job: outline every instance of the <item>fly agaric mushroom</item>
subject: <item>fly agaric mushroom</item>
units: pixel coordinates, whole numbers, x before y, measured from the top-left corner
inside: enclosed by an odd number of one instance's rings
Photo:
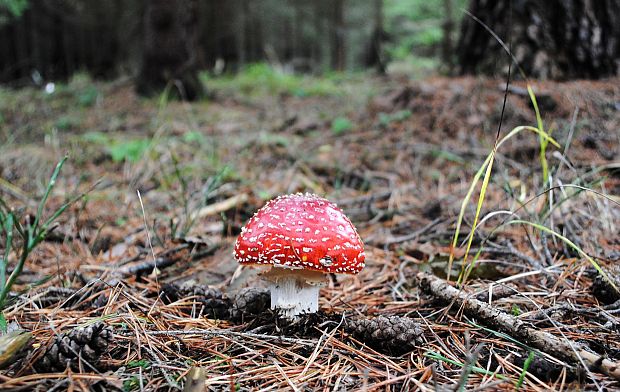
[[[365,267],[364,246],[353,224],[336,205],[316,195],[298,193],[279,197],[268,202],[246,223],[237,239],[234,252],[236,260],[243,265],[265,265],[268,269],[263,275],[268,282],[271,295],[271,309],[279,309],[284,317],[292,318],[301,313],[315,313],[318,309],[318,296],[320,287],[326,280],[326,273],[357,274]]]

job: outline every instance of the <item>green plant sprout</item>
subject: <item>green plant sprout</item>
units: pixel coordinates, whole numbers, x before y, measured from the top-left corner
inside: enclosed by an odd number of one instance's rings
[[[4,253],[0,258],[0,312],[6,306],[8,295],[22,271],[26,261],[35,248],[44,240],[52,228],[52,224],[65,212],[70,205],[84,196],[83,194],[69,200],[53,212],[50,217],[44,220],[43,215],[46,203],[55,185],[59,174],[68,157],[66,155],[56,166],[47,185],[45,193],[39,203],[35,217],[24,224],[8,205],[6,201],[0,198],[0,231],[6,235]],[[17,234],[21,241],[21,250],[15,250],[17,262],[12,272],[7,276],[10,255],[13,250],[14,239]],[[0,313],[0,328],[6,330],[6,318]]]
[[[467,238],[466,248],[457,282],[459,285],[463,285],[467,279],[482,251],[482,246],[468,264],[468,260],[475,232],[479,226],[480,214],[489,182],[493,163],[499,147],[506,141],[515,135],[523,131],[530,131],[536,133],[539,137],[541,166],[543,173],[543,187],[549,180],[549,171],[546,156],[546,150],[549,143],[561,149],[559,144],[544,130],[542,120],[534,94],[528,83],[528,91],[536,113],[537,127],[527,126],[519,126],[515,128],[495,144],[492,150],[476,173],[461,206],[452,243],[449,259],[447,280],[450,280],[450,275],[454,259],[454,252],[456,248],[465,210],[481,177],[484,173],[471,231]],[[619,288],[594,259],[588,255],[577,245],[564,236],[541,224],[519,219],[508,222],[504,222],[496,227],[493,232],[507,224],[519,224],[531,226],[544,234],[550,234],[562,241],[589,262],[605,280],[609,282],[614,289],[620,292]],[[524,208],[531,201],[549,192],[558,187],[551,187],[525,203],[521,203],[519,209]],[[599,195],[606,196],[585,187],[570,184],[562,186],[576,188],[582,191],[591,191]],[[554,207],[552,205],[542,216],[547,219]],[[516,210],[509,215],[515,215]],[[566,198],[559,201],[564,202]]]
[[[536,133],[543,139],[547,140],[556,147],[560,148],[559,143],[552,138],[543,130],[530,126],[517,126],[496,143],[493,149],[475,175],[465,197],[462,202],[451,246],[451,250],[449,258],[448,273],[447,279],[450,280],[450,274],[454,259],[454,251],[457,247],[458,238],[464,216],[465,210],[473,194],[480,179],[484,172],[484,178],[482,183],[471,233],[468,238],[465,254],[462,265],[462,271],[458,282],[463,283],[462,279],[464,275],[464,271],[473,240],[474,236],[474,232],[478,222],[484,199],[489,182],[493,163],[498,150],[505,142],[514,136],[524,131],[530,131]]]
[[[341,135],[346,132],[352,130],[353,126],[352,122],[346,117],[336,117],[332,122],[331,126],[332,132],[336,135]]]
[[[456,366],[463,367],[466,365],[460,361],[453,360],[433,351],[428,351],[423,355],[429,358],[442,361]],[[472,366],[470,370],[472,372],[494,377],[503,380],[508,380],[508,378],[499,374],[492,372],[480,367]]]
[[[522,386],[525,380],[525,377],[528,369],[535,358],[536,355],[534,351],[529,351],[528,357],[524,362],[521,374],[520,375],[517,384],[515,388],[518,392]]]

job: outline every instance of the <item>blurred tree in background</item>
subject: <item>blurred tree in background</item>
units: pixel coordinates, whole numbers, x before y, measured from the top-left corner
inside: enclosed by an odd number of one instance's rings
[[[146,11],[143,57],[137,83],[137,90],[140,94],[147,95],[157,94],[167,88],[173,94],[177,94],[184,99],[193,100],[203,95],[201,83],[198,78],[199,65],[198,58],[200,51],[197,40],[197,0],[180,0],[176,1],[162,0],[149,0]]]
[[[620,0],[553,0],[546,2],[526,0],[316,0],[311,2],[300,0],[185,0],[176,2],[131,0],[0,0],[0,82],[21,85],[68,78],[76,72],[85,71],[94,76],[107,78],[135,74],[139,92],[151,94],[173,85],[187,98],[199,96],[201,91],[197,75],[199,70],[214,73],[235,72],[253,63],[265,62],[282,72],[320,73],[333,70],[352,71],[372,68],[382,72],[405,72],[414,76],[432,73],[493,73],[502,70],[506,60],[498,43],[484,27],[462,11],[468,9],[506,42],[511,37],[514,53],[528,76],[553,78],[582,77],[595,78],[615,74],[618,68]],[[510,3],[513,11],[512,26],[508,19]]]
[[[497,40],[491,36],[483,24],[493,31],[507,43],[510,37],[513,53],[525,74],[530,77],[559,79],[578,78],[597,78],[616,75],[620,66],[620,0],[550,0],[546,1],[526,0],[470,0],[469,12],[480,20],[480,23],[471,18],[465,18],[458,46],[458,63],[460,72],[474,74],[479,73],[492,74],[503,69],[504,61],[502,55],[503,50]]]

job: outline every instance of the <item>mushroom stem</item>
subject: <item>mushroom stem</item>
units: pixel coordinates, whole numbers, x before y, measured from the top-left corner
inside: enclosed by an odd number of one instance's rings
[[[314,313],[318,311],[318,300],[320,288],[325,283],[325,278],[323,273],[314,271],[307,271],[284,268],[273,267],[271,270],[263,275],[268,280],[271,297],[271,308],[280,310],[282,316],[291,319],[300,314],[305,313]]]

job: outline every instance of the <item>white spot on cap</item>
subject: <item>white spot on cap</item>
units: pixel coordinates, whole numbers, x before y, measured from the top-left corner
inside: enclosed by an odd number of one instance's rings
[[[319,258],[319,263],[324,266],[327,267],[329,267],[333,265],[333,261],[330,256],[326,256],[320,259]]]

